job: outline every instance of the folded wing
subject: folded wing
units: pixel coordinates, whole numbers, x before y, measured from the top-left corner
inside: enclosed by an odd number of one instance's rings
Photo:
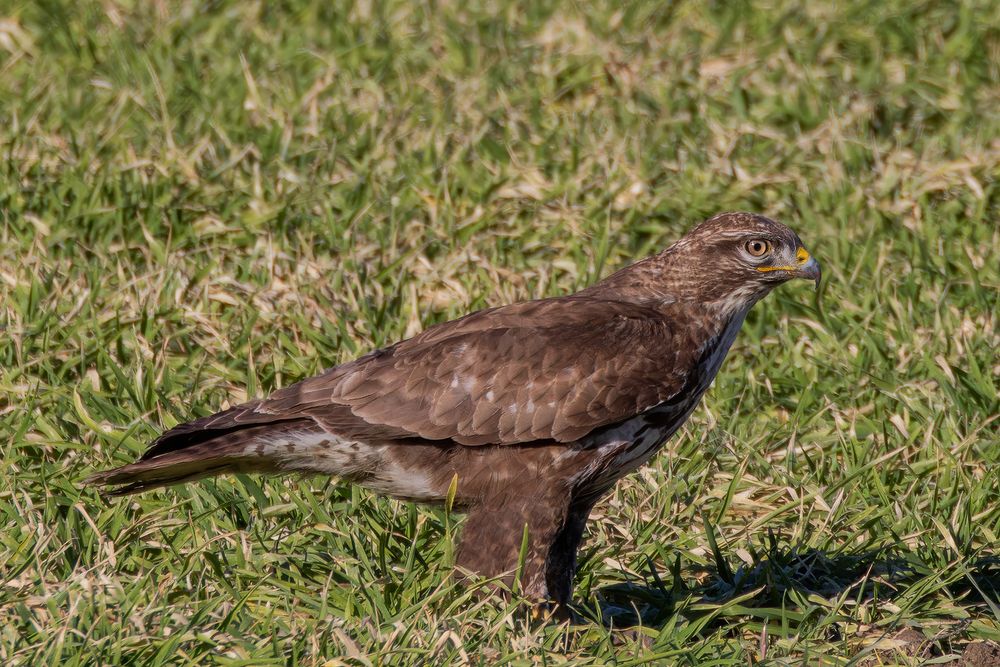
[[[543,440],[571,442],[597,428],[627,418],[672,397],[684,386],[689,351],[676,342],[671,326],[659,314],[632,304],[566,297],[483,312],[430,330],[423,334],[334,369],[275,394],[256,409],[263,412],[281,415],[309,414],[322,423],[326,416],[343,418],[343,407],[365,424],[386,428],[386,435],[399,437],[405,434],[429,440],[451,440],[464,445],[511,444]]]
[[[150,458],[226,432],[271,423],[311,419],[331,433],[364,441],[406,439],[449,440],[462,445],[512,444],[542,441],[572,442],[597,428],[626,419],[675,395],[684,386],[693,353],[675,331],[675,324],[655,311],[633,304],[575,296],[516,304],[483,311],[431,328],[415,337],[367,355],[255,401],[177,427],[163,434],[143,458]]]

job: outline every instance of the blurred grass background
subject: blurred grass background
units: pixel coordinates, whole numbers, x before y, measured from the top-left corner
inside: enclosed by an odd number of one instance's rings
[[[395,665],[400,664],[829,664],[919,662],[898,631],[914,631],[944,661],[972,642],[1000,639],[1000,359],[1000,10],[995,2],[373,2],[1,1],[0,16],[0,660],[5,664]],[[662,248],[704,217],[729,208],[759,211],[792,225],[824,265],[821,295],[800,284],[782,288],[755,308],[703,407],[651,465],[624,481],[596,510],[583,551],[576,598],[589,622],[570,627],[532,624],[518,602],[476,596],[450,585],[446,556],[457,517],[384,499],[323,479],[224,478],[108,503],[79,483],[89,471],[130,461],[163,428],[264,393],[470,309],[576,290],[623,264]]]

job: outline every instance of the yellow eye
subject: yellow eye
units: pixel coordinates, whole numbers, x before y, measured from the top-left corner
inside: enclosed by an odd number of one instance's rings
[[[761,257],[770,252],[771,248],[771,244],[767,241],[762,239],[756,239],[746,242],[745,247],[746,251],[753,257]]]

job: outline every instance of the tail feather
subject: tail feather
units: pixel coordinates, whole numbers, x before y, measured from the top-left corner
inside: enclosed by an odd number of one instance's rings
[[[169,431],[156,440],[152,448],[137,462],[94,474],[85,479],[84,484],[103,487],[102,492],[111,496],[125,495],[221,474],[239,472],[276,472],[283,467],[277,449],[269,445],[284,435],[318,429],[311,419],[300,419],[261,425],[249,425],[237,428],[204,431],[200,439],[195,437],[189,428],[179,427],[177,431],[179,443],[174,441]]]

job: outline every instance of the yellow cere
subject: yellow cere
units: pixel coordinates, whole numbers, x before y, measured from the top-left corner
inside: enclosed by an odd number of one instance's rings
[[[765,272],[782,270],[787,271],[794,271],[798,269],[798,266],[789,266],[765,266],[757,267],[756,271]],[[808,262],[810,258],[810,254],[805,248],[800,246],[797,250],[796,255],[796,260],[800,266]]]

